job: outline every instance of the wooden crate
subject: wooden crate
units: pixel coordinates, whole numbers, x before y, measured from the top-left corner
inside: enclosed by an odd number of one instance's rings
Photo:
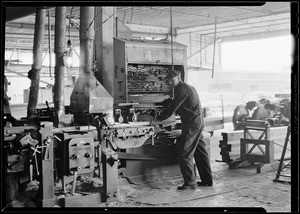
[[[220,154],[222,158],[222,162],[224,162],[228,163],[239,158],[240,158],[240,139],[244,137],[244,132],[243,130],[239,130],[237,131],[225,132],[221,133],[223,139],[219,141]],[[287,126],[283,126],[281,127],[271,127],[270,130],[270,140],[274,140],[274,158],[275,160],[279,160],[281,156],[282,150],[285,140],[287,130]],[[252,131],[253,137],[257,138],[261,135],[262,131]],[[291,154],[285,156],[285,157],[289,158]],[[288,151],[290,151],[290,148],[288,148]]]

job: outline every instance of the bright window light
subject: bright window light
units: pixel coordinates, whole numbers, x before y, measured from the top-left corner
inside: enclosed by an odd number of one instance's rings
[[[251,71],[253,72],[257,71],[278,72],[290,72],[291,70],[292,57],[293,45],[293,41],[291,36],[282,36],[271,38],[247,41],[227,42],[221,43],[221,57],[222,69],[225,70]]]

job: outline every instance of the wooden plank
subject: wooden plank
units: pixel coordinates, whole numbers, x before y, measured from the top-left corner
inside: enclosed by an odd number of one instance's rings
[[[251,162],[255,163],[253,162],[269,163],[271,162],[269,157],[263,155],[255,154],[246,154],[243,156],[243,160],[244,159],[248,161]]]
[[[284,138],[281,138],[278,136],[279,139],[270,139],[274,141],[274,157],[275,159],[280,158],[280,156],[282,152],[284,142]],[[236,141],[233,141],[229,143],[227,148],[230,148],[230,150],[228,150],[228,152],[230,156],[233,155],[240,154],[240,140]],[[226,151],[221,149],[222,152],[224,152]]]
[[[222,156],[222,160],[237,160],[235,159],[240,158],[240,145],[238,144],[234,145],[232,145],[231,150],[232,151],[221,150],[220,155]],[[282,147],[277,145],[275,140],[274,145],[274,160],[280,160],[282,152]],[[291,154],[290,150],[288,150],[286,156],[288,158],[292,157],[291,156]],[[226,162],[228,161],[223,161]]]
[[[273,161],[275,162],[259,165],[257,168],[257,173],[260,173],[273,171],[278,170],[279,164],[279,162],[277,161]]]
[[[221,133],[222,136],[224,141],[229,141],[238,140],[244,136],[244,131],[242,130],[237,130],[239,131],[234,131]],[[270,139],[273,139],[273,137],[278,136],[285,136],[287,131],[287,126],[284,126],[280,127],[271,127],[270,130]],[[251,131],[251,132],[254,136],[255,137],[259,137],[262,133],[262,131]]]
[[[247,120],[245,126],[248,127],[253,127],[263,129],[265,129],[267,124],[268,124],[267,121],[257,120]]]
[[[220,155],[225,157],[227,156],[232,159],[235,159],[240,157],[240,152],[231,152],[225,153],[224,151],[221,155],[221,152]],[[281,151],[277,151],[279,152],[275,152],[274,155],[274,160],[279,160],[281,156]],[[292,156],[290,155],[286,155],[286,158],[290,158]]]
[[[60,206],[63,207],[99,207],[103,206],[101,203],[101,194],[99,193],[93,193],[93,194],[73,196],[61,198],[59,201]]]
[[[239,157],[240,159],[240,155],[233,155],[231,156],[227,155],[223,155],[222,158],[222,162],[230,163],[230,162],[238,159]]]

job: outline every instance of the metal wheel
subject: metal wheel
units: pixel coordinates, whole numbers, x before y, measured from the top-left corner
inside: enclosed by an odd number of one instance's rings
[[[234,130],[242,130],[243,128],[243,119],[250,114],[248,112],[245,105],[239,105],[235,108],[234,113],[232,119]]]

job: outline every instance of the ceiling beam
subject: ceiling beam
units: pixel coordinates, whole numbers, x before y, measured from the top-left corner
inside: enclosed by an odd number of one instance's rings
[[[36,12],[36,8],[38,7],[6,7],[6,22],[8,22],[21,18],[31,15],[35,14]],[[53,8],[54,7],[43,7],[47,9]]]
[[[217,24],[218,28],[219,29],[228,27],[232,27],[245,25],[254,26],[257,24],[259,24],[265,22],[271,22],[283,20],[290,20],[290,13],[285,13],[276,15],[268,16],[263,16],[265,17],[246,19],[237,21],[222,23]],[[177,29],[177,34],[186,34],[192,32],[202,32],[214,30],[214,24],[210,24],[212,25],[208,25],[197,27],[182,29]]]
[[[34,30],[35,26],[35,24],[27,23],[11,22],[7,23],[5,24],[7,25],[5,25],[8,30],[7,31],[11,29],[11,28],[15,30],[22,29]],[[78,29],[74,27],[70,27],[70,33],[74,34],[78,34],[79,36],[79,31]],[[55,26],[53,25],[51,25],[51,30],[53,31],[55,30]],[[45,27],[46,30],[48,30],[48,24],[46,24]],[[66,25],[67,30],[69,30],[69,24]],[[68,24],[68,19],[67,22]]]
[[[142,25],[132,24],[124,24],[134,33],[143,33],[164,35],[169,33],[169,28],[153,26]]]
[[[285,36],[290,35],[288,31],[286,30],[279,30],[275,31],[275,30],[270,32],[266,32],[260,33],[262,32],[249,34],[243,35],[241,35],[222,37],[221,42],[230,42],[245,41],[261,39],[271,38],[274,37]]]
[[[35,14],[36,10],[36,7],[6,7],[6,22],[12,21],[16,19],[20,18],[34,14]]]

